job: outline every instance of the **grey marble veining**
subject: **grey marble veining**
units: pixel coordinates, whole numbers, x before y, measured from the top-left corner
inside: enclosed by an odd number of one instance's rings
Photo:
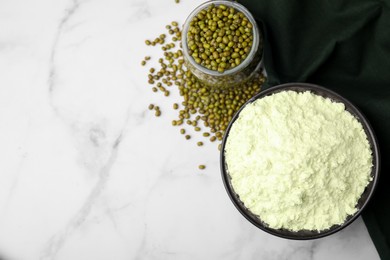
[[[3,159],[0,166],[0,259],[31,260],[174,259],[297,259],[301,260],[342,259],[379,259],[361,218],[340,233],[314,241],[291,241],[274,237],[259,230],[245,220],[236,210],[228,198],[220,178],[217,146],[209,143],[200,148],[196,146],[197,138],[186,141],[169,122],[176,116],[170,105],[179,98],[177,91],[171,91],[170,100],[151,92],[146,80],[147,69],[139,64],[145,55],[153,56],[149,64],[157,64],[157,59],[161,54],[159,49],[145,46],[144,40],[159,35],[167,24],[173,20],[183,23],[190,11],[203,1],[183,1],[178,5],[172,0],[57,0],[30,0],[0,1],[0,153]],[[147,108],[149,103],[159,104],[163,112],[161,118],[155,118]],[[196,170],[199,163],[208,165],[205,171]]]

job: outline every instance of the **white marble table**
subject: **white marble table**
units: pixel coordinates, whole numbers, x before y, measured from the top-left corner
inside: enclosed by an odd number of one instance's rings
[[[201,148],[196,147],[195,140],[186,141],[170,123],[175,115],[167,99],[151,92],[146,80],[147,70],[139,64],[145,55],[157,56],[157,48],[145,47],[144,40],[158,35],[170,21],[176,20],[182,23],[190,11],[203,1],[184,0],[178,5],[172,0],[93,0],[89,1],[67,0],[2,0],[0,6],[0,134],[0,259],[11,260],[49,259],[63,260],[194,259],[333,259],[379,259],[361,218],[340,233],[323,239],[303,242],[280,239],[260,231],[242,217],[230,201],[221,182],[216,145],[208,144]],[[162,118],[156,118],[146,109],[149,103],[159,103],[163,112]],[[207,170],[197,170],[197,164],[207,163]],[[177,93],[173,93],[171,100],[178,99]]]

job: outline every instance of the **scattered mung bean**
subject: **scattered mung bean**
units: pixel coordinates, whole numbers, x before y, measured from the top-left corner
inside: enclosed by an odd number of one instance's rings
[[[259,92],[261,86],[265,80],[264,76],[259,72],[250,80],[237,86],[225,89],[216,88],[214,89],[206,86],[197,80],[195,76],[185,67],[181,47],[173,45],[173,37],[180,37],[181,32],[176,21],[165,27],[172,36],[162,36],[162,34],[152,42],[148,40],[144,41],[148,45],[162,44],[161,41],[168,41],[162,46],[166,49],[163,54],[158,60],[159,68],[150,68],[148,76],[148,82],[153,85],[152,91],[157,92],[159,88],[167,97],[171,92],[164,87],[176,86],[182,101],[173,104],[173,109],[178,110],[178,114],[177,119],[172,121],[172,126],[177,126],[181,125],[185,122],[197,132],[202,131],[198,125],[200,122],[209,130],[201,134],[211,141],[222,140],[224,132],[234,114],[246,101]],[[232,59],[240,58],[246,51],[238,49],[239,43],[243,46],[239,38],[237,43],[228,37],[224,39],[226,32],[219,30],[214,42],[225,44],[225,49],[230,45]],[[192,137],[182,127],[179,132],[188,140]],[[160,108],[154,105],[155,114],[158,118],[161,114]],[[241,20],[246,26],[244,18],[238,15],[236,18]],[[206,45],[205,47],[214,48],[209,57],[213,55],[215,47]],[[197,145],[202,146],[204,142],[197,142]],[[222,56],[229,55],[229,53],[222,52]],[[179,104],[183,105],[179,111]],[[219,58],[221,53],[216,53]],[[233,53],[239,53],[240,57]],[[217,149],[221,149],[220,143]],[[246,47],[251,44],[247,42]],[[245,39],[251,38],[248,35]],[[223,69],[228,69],[228,65]],[[204,46],[198,46],[199,49]],[[220,66],[217,64],[217,70]],[[230,60],[226,59],[229,64]],[[218,6],[217,13],[220,8]],[[230,12],[228,8],[226,11]]]

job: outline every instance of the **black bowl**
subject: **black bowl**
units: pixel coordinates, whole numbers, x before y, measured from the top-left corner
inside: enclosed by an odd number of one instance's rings
[[[328,236],[341,230],[353,222],[360,215],[362,211],[367,205],[373,194],[377,184],[379,176],[380,158],[378,143],[372,128],[370,124],[363,114],[349,101],[338,94],[326,88],[317,85],[302,83],[289,83],[270,88],[261,92],[252,98],[244,105],[240,109],[233,117],[225,133],[222,143],[220,159],[221,165],[221,171],[224,184],[228,194],[231,200],[240,213],[249,221],[257,227],[264,231],[276,236],[289,239],[302,240],[314,239]],[[256,100],[272,94],[289,90],[299,92],[309,91],[315,94],[328,98],[336,102],[340,102],[345,105],[345,109],[353,115],[362,125],[369,141],[373,156],[373,165],[371,173],[372,180],[365,189],[357,204],[358,210],[355,214],[348,216],[345,222],[341,225],[334,225],[327,230],[319,231],[306,230],[296,231],[297,232],[284,229],[275,229],[271,228],[258,217],[248,210],[235,192],[231,184],[231,179],[228,173],[227,166],[225,160],[224,152],[227,138],[232,125],[238,117],[243,108],[248,104]]]

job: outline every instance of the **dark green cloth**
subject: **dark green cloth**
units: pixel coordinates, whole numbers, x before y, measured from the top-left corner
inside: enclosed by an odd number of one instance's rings
[[[339,93],[354,103],[367,117],[371,123],[378,138],[382,157],[381,174],[377,191],[369,206],[363,214],[364,221],[382,259],[390,259],[390,190],[389,186],[390,152],[390,0],[302,0],[298,1],[284,0],[241,0],[240,2],[248,8],[261,23],[265,33],[264,65],[268,75],[268,81],[265,88],[282,83],[291,82],[307,82],[322,85]]]

